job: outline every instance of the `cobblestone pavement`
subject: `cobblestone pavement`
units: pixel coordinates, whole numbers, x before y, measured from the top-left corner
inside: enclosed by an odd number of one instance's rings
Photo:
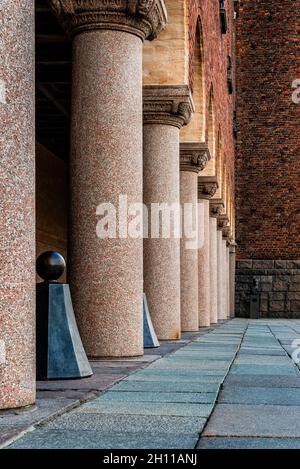
[[[264,448],[300,448],[300,373],[291,356],[294,350],[293,341],[300,338],[300,320],[256,320],[234,319],[194,337],[176,350],[131,373],[99,396],[64,414],[37,426],[13,443],[9,448],[62,448],[149,449]]]

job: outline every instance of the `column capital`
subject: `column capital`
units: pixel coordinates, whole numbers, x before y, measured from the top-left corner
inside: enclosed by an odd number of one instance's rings
[[[210,216],[213,218],[217,218],[221,215],[223,211],[225,206],[223,200],[221,199],[211,199],[210,202]]]
[[[187,171],[194,172],[198,173],[204,169],[211,157],[210,154],[209,149],[206,143],[196,143],[184,142],[180,144],[180,171]]]
[[[143,87],[143,100],[144,124],[161,124],[174,126],[180,129],[182,126],[186,125],[190,122],[192,115],[195,110],[194,104],[190,88],[186,85],[170,86],[152,85],[148,85]]]
[[[198,198],[201,199],[211,199],[215,194],[218,188],[217,176],[200,176],[198,179]]]
[[[167,23],[167,14],[164,0],[49,0],[52,8],[66,33],[71,36],[78,34],[85,31],[101,29],[108,30],[118,30],[133,34],[141,38],[151,40],[155,39]]]
[[[225,214],[218,216],[217,221],[218,219],[218,229],[219,231],[223,231],[227,226],[229,222],[229,219],[227,215]]]
[[[223,239],[227,241],[227,246],[228,244],[228,243],[230,235],[230,226],[226,226],[224,227],[223,227],[222,231],[222,235]]]

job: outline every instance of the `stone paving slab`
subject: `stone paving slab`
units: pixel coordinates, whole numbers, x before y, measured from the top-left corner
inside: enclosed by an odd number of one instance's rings
[[[272,356],[286,356],[286,354],[284,350],[280,348],[272,349],[273,350],[269,349],[268,350],[261,348],[256,348],[244,347],[242,346],[239,351],[239,356],[246,355],[252,356],[256,355],[260,355],[267,356],[265,355]]]
[[[246,387],[228,386],[228,385],[224,387],[218,400],[221,403],[239,404],[270,405],[285,405],[300,406],[300,391],[296,388],[277,388],[269,387],[265,388],[261,387],[252,387],[244,388]]]
[[[215,409],[202,436],[226,436],[271,437],[287,437],[300,438],[300,406],[285,406],[267,405],[269,406],[218,404]]]
[[[194,449],[197,443],[199,436],[196,434],[174,434],[149,433],[144,434],[130,433],[111,433],[104,435],[94,431],[75,431],[47,430],[38,430],[33,433],[27,435],[9,448],[14,449],[106,449]]]
[[[202,372],[197,375],[187,374],[183,375],[175,372],[166,374],[161,373],[163,370],[160,370],[161,372],[141,375],[139,374],[126,378],[126,381],[147,381],[156,382],[154,381],[162,382],[183,383],[187,386],[189,386],[189,383],[197,383],[201,384],[208,383],[219,383],[224,380],[226,375],[218,373],[212,374],[208,374],[204,375]]]
[[[158,402],[181,403],[208,403],[206,404],[214,403],[217,397],[217,392],[207,393],[190,393],[163,392],[159,393],[155,392],[135,392],[117,391],[113,390],[105,393],[102,397],[102,401],[111,401],[118,400],[116,401],[139,402]]]
[[[82,406],[78,410],[78,412],[89,413],[93,413],[133,415],[142,415],[175,416],[192,417],[196,416],[205,418],[209,416],[213,408],[213,404],[194,404],[180,403],[160,402],[162,401],[154,402],[139,402],[129,401],[131,402],[111,400],[109,403],[100,397]]]
[[[239,375],[229,374],[225,381],[225,385],[235,385],[245,387],[251,387],[255,384],[256,387],[272,387],[279,388],[277,387],[286,388],[300,388],[300,381],[299,377],[295,376],[281,376],[283,375],[271,376],[273,375],[268,376],[260,375],[258,381],[257,375],[253,374],[247,375]]]
[[[239,354],[235,361],[235,365],[249,364],[266,365],[270,365],[274,366],[275,365],[286,366],[290,367],[291,363],[290,359],[286,356],[277,356],[261,355],[263,356],[255,355],[247,355],[245,354],[241,355]]]
[[[210,438],[204,437],[201,438],[197,447],[199,449],[263,449],[261,450],[270,449],[300,449],[300,439],[294,438],[231,438]]]
[[[153,391],[161,393],[165,392],[170,393],[170,392],[179,393],[205,393],[218,392],[220,386],[219,383],[201,383],[189,382],[187,386],[187,382],[153,381],[126,381],[124,380],[114,386],[113,389],[115,391],[124,391],[149,392]]]
[[[181,371],[188,370],[192,370],[194,373],[198,371],[216,371],[225,372],[227,371],[231,361],[227,360],[228,361],[211,361],[209,360],[196,362],[185,360],[170,359],[163,361],[159,362],[151,367],[151,370],[160,370],[175,369]]]
[[[234,364],[229,374],[236,375],[248,375],[250,374],[255,375],[259,375],[268,376],[266,375],[275,376],[298,376],[298,373],[296,369],[292,364],[286,365],[275,365],[253,364],[241,364],[243,365]]]
[[[46,429],[71,430],[77,431],[86,430],[90,430],[91,428],[99,433],[109,433],[122,431],[124,433],[154,433],[154,432],[167,434],[200,434],[203,429],[206,422],[206,418],[194,417],[160,416],[156,416],[130,415],[132,416],[113,414],[98,414],[82,413],[77,410],[64,415],[48,423]]]

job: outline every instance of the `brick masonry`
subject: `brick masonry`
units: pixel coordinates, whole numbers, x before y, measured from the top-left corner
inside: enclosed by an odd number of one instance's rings
[[[300,79],[300,14],[299,1],[289,0],[241,0],[237,25],[237,123],[236,174],[237,241],[238,247],[237,255],[239,259],[300,259],[300,135],[299,131],[300,113],[300,103],[294,103],[292,99],[293,90],[292,84],[295,79]]]
[[[260,317],[265,318],[273,317],[276,318],[282,317],[289,318],[300,318],[300,260],[237,260],[236,279],[236,316],[241,317],[250,317],[250,298],[254,280],[258,281],[259,303],[259,309]]]

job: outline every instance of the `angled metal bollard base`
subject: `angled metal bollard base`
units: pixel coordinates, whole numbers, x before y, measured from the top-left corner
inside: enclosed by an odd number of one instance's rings
[[[156,348],[160,346],[159,342],[156,335],[152,322],[149,311],[147,301],[146,294],[143,294],[143,311],[144,333],[144,348]]]

